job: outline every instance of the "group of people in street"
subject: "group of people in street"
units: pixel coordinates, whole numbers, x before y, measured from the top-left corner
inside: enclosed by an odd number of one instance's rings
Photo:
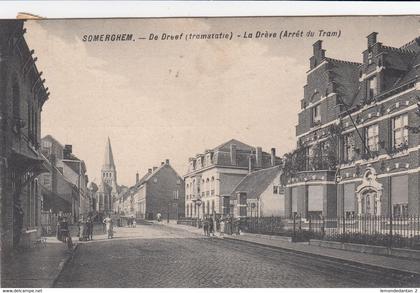
[[[68,222],[66,217],[59,217],[57,223],[57,227],[56,232],[57,240],[62,241],[60,242],[66,243],[69,249],[72,249],[73,246],[69,228]]]
[[[205,216],[203,219],[202,224],[204,235],[209,236],[215,236],[215,232],[219,230],[219,235],[222,239],[225,234],[231,235],[235,233],[240,235],[241,228],[241,224],[239,219],[233,219],[229,214],[225,217],[209,216]]]
[[[136,226],[136,220],[133,216],[127,219],[127,226],[131,228],[135,228]]]
[[[79,221],[78,225],[79,231],[78,235],[79,239],[79,241],[86,241],[93,240],[93,226],[94,228],[93,220],[90,216],[85,220],[86,219],[82,216]]]

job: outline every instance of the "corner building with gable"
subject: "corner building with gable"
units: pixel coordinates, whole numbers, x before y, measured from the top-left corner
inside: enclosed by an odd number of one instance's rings
[[[297,149],[288,156],[286,199],[286,212],[289,216],[300,215],[304,218],[313,217],[349,217],[355,215],[388,216],[420,215],[420,170],[419,166],[420,86],[420,37],[400,47],[392,47],[384,45],[377,40],[377,33],[373,32],[367,38],[367,48],[362,53],[363,58],[362,63],[357,63],[334,59],[327,57],[321,41],[317,41],[314,45],[305,87],[296,131],[297,139]]]

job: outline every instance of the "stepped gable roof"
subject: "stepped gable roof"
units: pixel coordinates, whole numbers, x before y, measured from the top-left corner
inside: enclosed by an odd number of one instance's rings
[[[250,173],[242,179],[234,189],[231,194],[233,195],[237,192],[247,192],[247,199],[257,199],[268,187],[278,175],[282,173],[282,168],[279,166],[269,168],[260,170]]]
[[[382,93],[389,92],[395,90],[420,76],[420,37],[418,37],[399,48],[381,45],[382,52],[385,52],[384,61],[385,70],[390,69],[400,73],[400,76],[394,82],[389,84],[387,88],[383,89]],[[366,103],[364,93],[361,92],[360,82],[357,82],[358,86],[358,89],[352,101],[350,99],[346,104],[351,108]]]

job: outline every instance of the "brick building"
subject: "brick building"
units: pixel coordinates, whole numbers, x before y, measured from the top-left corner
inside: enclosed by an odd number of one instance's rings
[[[286,210],[288,215],[294,214],[330,217],[357,215],[418,215],[420,211],[419,137],[418,130],[420,119],[418,108],[420,84],[420,37],[398,48],[384,45],[377,41],[377,33],[372,33],[367,38],[367,48],[362,53],[363,58],[361,63],[357,63],[334,59],[327,57],[320,40],[313,45],[313,55],[310,59],[310,64],[296,130],[297,138],[297,149],[287,156],[285,171],[288,175],[286,193]]]
[[[186,200],[185,215],[189,218],[201,218],[205,215],[216,213],[219,214],[227,214],[231,213],[233,202],[231,204],[231,192],[235,187],[249,172],[274,166],[281,164],[281,159],[275,155],[275,149],[273,148],[270,153],[263,152],[261,147],[254,147],[233,139],[210,150],[206,150],[203,154],[198,154],[194,157],[189,159],[189,166],[188,173],[184,175]],[[201,203],[198,206],[197,202]]]
[[[42,186],[44,211],[52,210],[54,213],[60,211],[73,214],[73,221],[77,221],[80,215],[85,215],[92,211],[90,194],[87,187],[88,178],[86,174],[86,167],[85,163],[73,154],[71,145],[63,145],[49,134],[42,138],[41,149],[43,154],[47,160],[48,168],[49,172],[42,174],[39,179]]]
[[[141,178],[136,174],[136,184],[127,191],[123,197],[123,201],[122,208],[126,211],[130,211],[129,216],[134,215],[136,218],[154,220],[159,212],[163,218],[177,219],[184,216],[185,195],[184,194],[184,182],[175,170],[170,164],[168,158],[165,162],[161,162],[160,167],[153,167]]]
[[[25,32],[23,20],[0,20],[0,134],[0,167],[1,241],[2,253],[6,253],[26,240],[35,238],[40,235],[40,221],[41,199],[39,185],[37,176],[46,170],[40,152],[41,114],[42,108],[49,95],[48,90],[44,85],[45,80],[35,65],[37,57],[33,58],[34,51],[29,49],[24,37]]]

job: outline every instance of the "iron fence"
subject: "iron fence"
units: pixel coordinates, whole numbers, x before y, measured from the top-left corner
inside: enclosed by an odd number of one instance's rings
[[[241,230],[247,232],[252,233],[293,237],[293,241],[307,241],[310,239],[316,239],[364,244],[394,247],[420,249],[420,216],[403,216],[397,217],[375,216],[360,216],[325,218],[321,216],[304,218],[296,214],[293,218],[279,217],[271,217],[247,218]]]

